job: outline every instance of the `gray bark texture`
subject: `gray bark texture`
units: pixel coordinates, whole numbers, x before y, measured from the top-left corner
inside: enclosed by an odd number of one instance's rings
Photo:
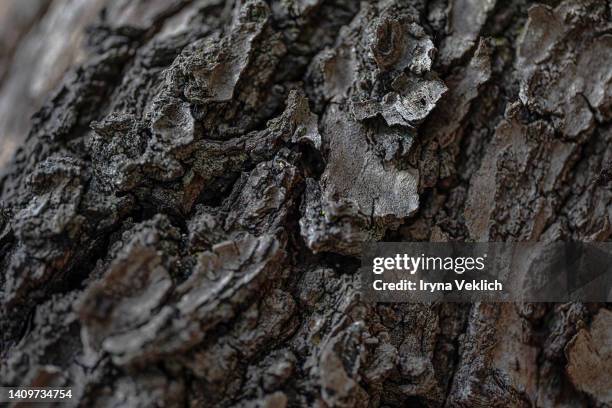
[[[612,31],[611,2],[602,0],[529,1],[517,0],[387,0],[364,2],[353,0],[28,0],[4,1],[0,27],[0,166],[5,167],[0,182],[0,386],[72,386],[74,407],[612,407],[612,309],[609,304],[372,304],[361,300],[358,267],[362,244],[375,241],[606,241],[612,235]]]

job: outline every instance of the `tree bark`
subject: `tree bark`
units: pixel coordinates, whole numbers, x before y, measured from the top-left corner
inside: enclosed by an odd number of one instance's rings
[[[359,258],[364,243],[379,241],[605,241],[610,239],[612,131],[612,20],[610,3],[602,0],[566,1],[435,0],[359,2],[351,0],[223,0],[37,2],[14,36],[14,44],[0,46],[0,131],[19,148],[0,181],[0,386],[72,386],[74,406],[162,406],[361,407],[414,406],[443,407],[612,406],[612,313],[610,304],[372,304],[360,296]],[[43,93],[46,101],[30,121],[27,114]],[[18,92],[28,84],[37,87],[31,99]]]

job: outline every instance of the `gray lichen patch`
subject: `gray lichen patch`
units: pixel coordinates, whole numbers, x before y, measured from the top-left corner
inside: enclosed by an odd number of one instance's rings
[[[325,145],[328,151],[327,165],[320,181],[320,188],[313,182],[309,183],[304,210],[304,216],[300,221],[302,234],[309,247],[318,252],[323,250],[353,254],[359,251],[362,244],[381,236],[386,229],[397,225],[404,218],[408,217],[418,209],[418,171],[414,169],[399,169],[393,161],[386,161],[378,155],[375,149],[376,141],[372,132],[368,127],[353,120],[350,115],[331,105],[322,120],[322,130]]]

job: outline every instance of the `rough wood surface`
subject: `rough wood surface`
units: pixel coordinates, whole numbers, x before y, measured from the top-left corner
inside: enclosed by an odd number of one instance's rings
[[[475,0],[356,1],[350,0],[164,0],[16,1],[0,18],[23,16],[0,30],[0,161],[21,146],[0,180],[0,385],[71,386],[75,405],[86,407],[188,407],[372,407],[411,406],[443,407],[612,407],[612,324],[610,304],[370,304],[361,300],[357,270],[362,244],[376,240],[487,241],[563,240],[604,241],[610,239],[612,135],[612,5],[604,0],[527,1]]]

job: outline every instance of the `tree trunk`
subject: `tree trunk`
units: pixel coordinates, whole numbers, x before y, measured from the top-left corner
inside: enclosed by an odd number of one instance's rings
[[[609,304],[374,304],[363,301],[359,291],[359,259],[363,244],[375,241],[606,241],[611,236],[612,82],[612,23],[610,3],[603,0],[567,1],[435,0],[360,2],[352,0],[249,0],[55,1],[32,1],[9,42],[0,45],[0,146],[21,145],[0,182],[0,386],[71,386],[74,405],[89,407],[213,406],[314,407],[418,406],[439,407],[612,406],[612,312]],[[31,119],[27,116],[44,94],[47,100]]]

